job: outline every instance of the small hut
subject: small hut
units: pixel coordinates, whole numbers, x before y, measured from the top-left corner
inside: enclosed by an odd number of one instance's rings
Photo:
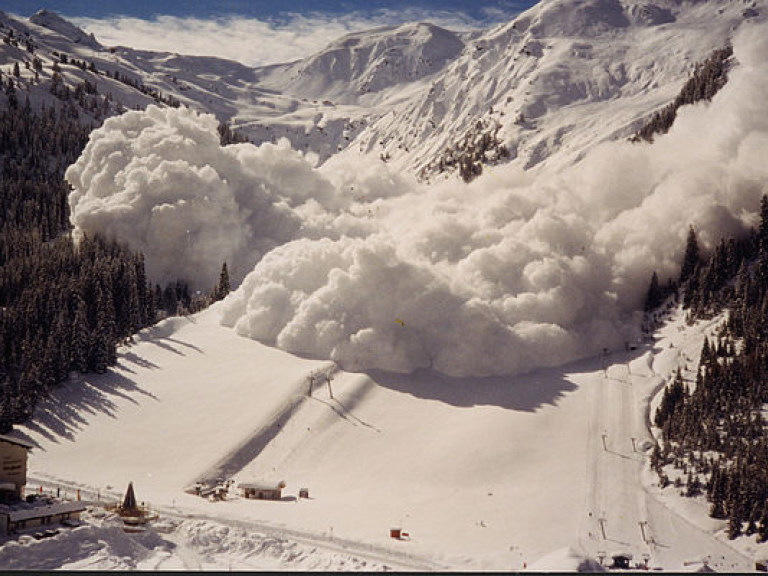
[[[20,531],[39,527],[48,528],[53,524],[60,524],[64,526],[71,526],[79,523],[81,513],[87,508],[80,502],[63,502],[50,499],[32,501],[25,509],[18,506],[8,507],[0,512],[0,534],[9,535],[14,534]]]
[[[610,567],[614,569],[629,569],[633,557],[632,553],[625,551],[621,551],[613,554],[612,555],[613,564]]]
[[[241,483],[237,486],[242,492],[242,496],[247,499],[272,500],[282,500],[282,489],[286,488],[286,484],[283,480],[275,484],[267,483]]]

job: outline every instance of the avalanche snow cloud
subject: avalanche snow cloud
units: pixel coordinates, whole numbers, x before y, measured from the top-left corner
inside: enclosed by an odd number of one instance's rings
[[[334,204],[331,187],[298,153],[282,145],[265,145],[258,148],[248,145],[220,146],[216,119],[212,116],[200,115],[188,109],[171,110],[150,106],[146,112],[129,112],[106,121],[102,128],[93,132],[81,158],[66,171],[66,178],[74,188],[70,196],[71,218],[77,233],[101,233],[126,241],[147,255],[147,273],[158,282],[186,278],[199,288],[210,288],[217,279],[216,271],[227,260],[236,280],[240,280],[267,251],[294,238],[302,226],[301,205],[326,203],[326,210]]]
[[[104,232],[132,243],[145,252],[149,273],[157,278],[187,277],[203,288],[212,285],[223,259],[242,273],[256,265],[224,303],[222,322],[245,335],[296,353],[333,359],[347,369],[381,369],[405,372],[428,367],[453,376],[509,374],[562,363],[612,347],[636,336],[637,312],[653,269],[663,277],[676,275],[689,225],[694,225],[705,248],[755,223],[760,196],[768,190],[768,34],[757,26],[734,39],[737,64],[726,87],[710,103],[681,110],[672,132],[651,144],[615,143],[599,146],[578,164],[557,174],[524,173],[511,166],[490,169],[471,185],[453,182],[427,187],[388,172],[385,166],[348,165],[344,159],[333,159],[317,170],[309,159],[283,145],[219,147],[215,120],[189,111],[151,109],[112,119],[93,135],[81,158],[70,169],[72,219],[79,233]]]

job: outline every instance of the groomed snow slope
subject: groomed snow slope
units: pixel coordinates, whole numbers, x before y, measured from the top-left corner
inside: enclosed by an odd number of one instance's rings
[[[403,569],[575,569],[606,553],[629,549],[638,561],[648,554],[651,565],[678,570],[706,559],[715,569],[748,570],[751,558],[733,549],[721,535],[723,524],[706,519],[705,506],[691,506],[684,519],[676,514],[677,499],[661,496],[641,470],[647,466],[642,450],[650,446],[645,409],[665,378],[691,358],[714,323],[684,329],[680,320],[670,324],[654,348],[627,352],[621,347],[606,358],[508,379],[454,380],[425,373],[413,375],[335,373],[331,380],[333,399],[323,380],[307,398],[308,374],[333,369],[327,364],[303,360],[238,337],[218,324],[218,306],[196,316],[171,320],[142,333],[137,343],[121,350],[118,366],[103,376],[88,376],[66,385],[38,409],[33,422],[16,431],[39,446],[30,454],[30,487],[80,486],[84,495],[116,500],[132,479],[139,498],[160,509],[167,533],[129,553],[100,549],[103,558],[86,567],[118,567],[352,569],[393,567]],[[283,502],[246,501],[237,497],[215,504],[182,492],[192,481],[215,477],[221,471],[236,482],[286,480]],[[28,540],[24,556],[14,544],[0,548],[0,566],[37,567],[48,545]],[[81,541],[66,531],[52,540],[67,539],[69,552],[112,533],[85,527]],[[411,534],[410,542],[389,539],[391,527],[400,527]],[[85,567],[75,552],[63,555],[61,566]],[[300,486],[309,488],[311,499],[296,499]],[[599,519],[605,518],[606,540],[600,534]],[[648,521],[644,543],[639,521]],[[741,548],[753,543],[742,538]]]

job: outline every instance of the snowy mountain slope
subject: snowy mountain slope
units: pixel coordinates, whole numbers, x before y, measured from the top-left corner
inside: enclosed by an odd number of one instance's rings
[[[651,274],[672,278],[678,273],[688,225],[694,225],[706,250],[724,237],[742,235],[755,223],[760,198],[754,185],[766,177],[764,151],[766,54],[764,27],[749,25],[735,37],[730,80],[711,101],[682,108],[673,130],[651,143],[635,144],[625,139],[589,149],[582,161],[557,171],[555,162],[569,163],[562,151],[549,162],[553,170],[522,170],[519,165],[498,166],[468,185],[454,180],[428,185],[384,163],[340,153],[316,169],[313,158],[280,144],[220,146],[215,117],[184,110],[152,108],[113,118],[93,133],[79,160],[67,169],[73,222],[80,233],[104,233],[143,249],[151,276],[159,272],[162,280],[183,277],[199,290],[213,285],[225,260],[243,283],[225,303],[224,322],[240,333],[294,353],[333,360],[348,370],[377,369],[408,372],[425,367],[456,376],[513,374],[593,355],[612,342],[635,340],[639,335],[638,313]],[[606,102],[633,108],[620,98]]]
[[[420,23],[384,28],[348,35],[331,44],[321,52],[301,61],[288,65],[271,67],[260,73],[261,85],[289,94],[300,94],[307,98],[326,98],[341,103],[355,103],[361,100],[376,102],[378,94],[389,88],[399,87],[403,84],[420,80],[439,72],[460,54],[465,45],[460,35],[430,24]]]
[[[701,2],[590,0],[571,2],[545,0],[507,24],[472,33],[457,34],[429,24],[412,24],[349,35],[302,61],[256,69],[220,59],[148,52],[124,47],[104,48],[93,38],[50,12],[42,11],[26,22],[4,16],[4,22],[31,34],[44,65],[39,87],[27,80],[23,84],[41,97],[46,93],[49,66],[60,51],[93,62],[102,75],[91,76],[65,65],[64,80],[73,86],[85,77],[96,78],[100,94],[109,94],[126,108],[145,107],[153,97],[104,75],[102,71],[120,71],[133,81],[232,124],[258,143],[288,138],[295,149],[315,152],[322,163],[340,152],[354,159],[383,160],[430,180],[461,156],[456,146],[492,134],[495,142],[484,161],[511,160],[529,169],[555,156],[554,165],[570,164],[599,142],[628,136],[655,110],[672,100],[695,66],[713,50],[724,46],[740,27],[764,20],[767,11],[762,0],[749,7],[731,0],[712,0]],[[30,61],[30,55],[1,46],[0,63]]]
[[[576,161],[589,147],[606,140],[629,136],[649,113],[671,99],[695,66],[714,48],[725,45],[737,27],[749,20],[743,16],[744,6],[735,2],[674,3],[654,5],[603,0],[584,2],[542,2],[510,23],[484,32],[434,80],[430,88],[396,109],[396,113],[371,124],[359,139],[365,151],[377,143],[376,150],[391,156],[396,164],[426,170],[427,177],[443,149],[449,147],[481,121],[486,127],[501,126],[499,137],[523,166],[533,166],[559,151],[559,165]]]
[[[717,570],[748,570],[757,548],[747,539],[735,550],[723,539],[722,523],[707,521],[703,504],[681,507],[641,474],[649,441],[648,404],[669,373],[686,364],[712,326],[685,327],[680,313],[653,348],[624,353],[626,339],[612,329],[612,302],[641,293],[650,261],[675,270],[674,244],[681,213],[705,224],[703,239],[747,221],[756,208],[755,182],[763,181],[759,127],[766,117],[752,96],[762,91],[765,44],[744,53],[747,70],[734,90],[726,89],[710,111],[732,119],[711,129],[734,135],[731,141],[684,128],[711,118],[703,106],[681,115],[681,130],[651,147],[613,147],[583,163],[595,173],[565,172],[522,188],[512,166],[473,186],[407,188],[401,180],[373,174],[374,185],[335,189],[281,147],[263,147],[259,153],[282,161],[250,162],[255,148],[216,146],[215,122],[188,114],[167,115],[156,109],[111,123],[112,136],[126,135],[121,161],[133,161],[134,126],[150,127],[156,140],[142,139],[148,156],[163,146],[179,154],[181,140],[195,152],[171,163],[181,173],[186,161],[202,179],[183,181],[210,185],[203,222],[235,163],[254,169],[269,167],[268,197],[300,214],[308,237],[273,255],[254,277],[255,289],[193,318],[168,321],[121,350],[119,365],[104,376],[86,376],[58,390],[20,432],[38,444],[30,462],[32,482],[116,499],[127,482],[180,526],[166,542],[133,547],[112,533],[95,567],[199,567],[205,552],[218,554],[214,567],[297,568],[305,551],[292,549],[278,559],[246,554],[272,540],[309,542],[312,553],[327,559],[346,547],[345,565],[360,568],[359,557],[408,569],[562,569],[626,548],[640,561],[647,554],[650,565],[674,569],[707,556]],[[490,116],[512,151],[518,131],[517,164],[557,167],[569,163],[600,139],[622,133],[655,102],[667,103],[696,60],[732,33],[728,27],[744,20],[743,4],[622,5],[609,2],[545,3],[509,25],[462,39],[465,47],[442,70],[402,85],[361,65],[343,72],[379,80],[382,91],[354,98],[333,84],[311,84],[333,61],[318,57],[292,85],[285,66],[270,69],[270,89],[253,70],[225,61],[115,49],[102,52],[75,46],[60,34],[30,23],[48,66],[56,50],[98,60],[97,68],[116,70],[241,123],[265,139],[286,136],[364,176],[367,160],[388,154],[394,167],[433,161],[492,101],[507,108]],[[244,331],[270,330],[290,348],[328,358],[310,345],[354,343],[353,361],[387,361],[397,370],[428,366],[462,375],[452,379],[424,369],[409,376],[380,372],[339,373],[307,397],[309,375],[330,363],[297,358],[235,335],[219,324],[219,313],[239,299],[247,313],[237,317]],[[284,502],[208,502],[183,492],[193,482],[221,477],[240,481],[285,479],[289,487]],[[613,354],[519,376],[479,378],[466,375],[555,364],[599,346],[609,341]],[[417,136],[411,123],[433,112],[441,122],[410,151],[422,160],[411,164],[401,138]],[[275,92],[305,83],[349,98],[344,105]],[[99,90],[112,87],[136,106],[152,98],[124,82],[98,75]],[[16,566],[33,568],[50,543],[25,554],[3,547]],[[190,205],[170,187],[162,190],[164,208]],[[73,83],[90,72],[64,63],[64,75]],[[757,128],[749,141],[733,128],[747,119]],[[410,542],[389,539],[392,526],[410,531]],[[24,58],[23,49],[5,43],[2,56]],[[80,550],[61,566],[86,567]],[[722,18],[705,25],[712,8],[723,8]],[[310,500],[294,499],[302,486],[310,487]],[[155,179],[131,180],[156,192]],[[426,97],[438,81],[440,102]],[[134,174],[149,172],[149,163],[138,162]],[[246,212],[225,197],[230,213]],[[565,179],[583,180],[581,188],[565,186]],[[572,341],[562,336],[575,325]]]
[[[42,9],[28,19],[31,23],[59,34],[74,43],[83,45],[94,50],[102,50],[103,46],[97,41],[93,34],[87,34],[82,30],[55,13]]]
[[[0,46],[0,62],[3,66],[4,80],[13,82],[18,101],[22,106],[28,97],[32,107],[49,106],[68,106],[84,123],[99,124],[101,120],[130,108],[143,108],[159,99],[140,89],[139,77],[119,65],[114,54],[84,32],[52,13],[42,10],[25,22],[0,12],[0,31],[4,41]],[[125,78],[119,79],[114,78],[115,71],[125,74]],[[7,105],[7,93],[0,97],[3,106]],[[18,78],[14,73],[15,64],[19,69]]]
[[[685,327],[683,311],[676,312],[653,346],[629,353],[617,348],[610,355],[521,377],[486,379],[450,379],[426,372],[412,375],[334,373],[330,389],[323,378],[316,378],[310,399],[307,378],[328,366],[302,360],[236,336],[218,325],[218,307],[192,317],[170,321],[142,333],[137,343],[121,350],[118,366],[105,375],[85,377],[86,385],[71,383],[38,408],[33,421],[16,431],[37,444],[30,458],[30,490],[80,489],[85,498],[117,499],[129,480],[134,481],[138,496],[160,511],[165,534],[125,552],[102,551],[92,567],[127,565],[197,568],[194,558],[212,568],[233,564],[248,569],[305,569],[310,565],[360,569],[362,561],[380,568],[463,570],[572,569],[580,564],[596,566],[599,557],[626,550],[652,567],[676,570],[705,560],[718,571],[750,570],[752,557],[760,551],[749,538],[732,545],[724,536],[725,523],[706,518],[706,502],[677,502],[652,484],[651,475],[645,473],[649,448],[648,405],[663,382],[686,364],[718,321]],[[233,494],[224,502],[211,502],[183,492],[188,482],[260,435],[264,427],[274,430],[269,440],[225,476],[239,482],[286,480],[283,502],[246,501]],[[3,546],[0,550],[17,569],[37,566],[44,548],[31,547],[24,557]],[[63,534],[61,563],[81,562],[77,537]],[[298,408],[286,419],[278,415],[291,397],[299,398]],[[396,526],[410,533],[409,541],[391,540],[388,530]],[[98,536],[126,551],[116,534]],[[309,489],[310,499],[295,499],[301,486]]]

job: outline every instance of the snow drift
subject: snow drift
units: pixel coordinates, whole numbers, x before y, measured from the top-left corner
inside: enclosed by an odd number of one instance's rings
[[[145,252],[149,274],[166,278],[184,275],[204,287],[211,284],[223,259],[236,263],[235,270],[257,265],[224,304],[222,321],[240,333],[297,353],[333,359],[350,370],[377,368],[405,372],[428,367],[455,376],[514,373],[566,362],[636,336],[636,313],[653,269],[663,277],[676,275],[689,224],[694,225],[705,247],[756,222],[756,211],[768,178],[768,101],[768,42],[764,27],[755,25],[738,35],[733,45],[739,65],[712,103],[681,110],[672,131],[652,145],[616,143],[596,147],[580,164],[556,174],[534,176],[511,167],[491,169],[470,185],[453,182],[427,187],[388,172],[386,167],[350,165],[340,158],[314,170],[310,160],[284,146],[219,146],[214,119],[184,110],[150,109],[147,113],[131,112],[97,129],[81,158],[66,173],[72,185],[72,219],[79,232],[103,231],[128,241]]]

